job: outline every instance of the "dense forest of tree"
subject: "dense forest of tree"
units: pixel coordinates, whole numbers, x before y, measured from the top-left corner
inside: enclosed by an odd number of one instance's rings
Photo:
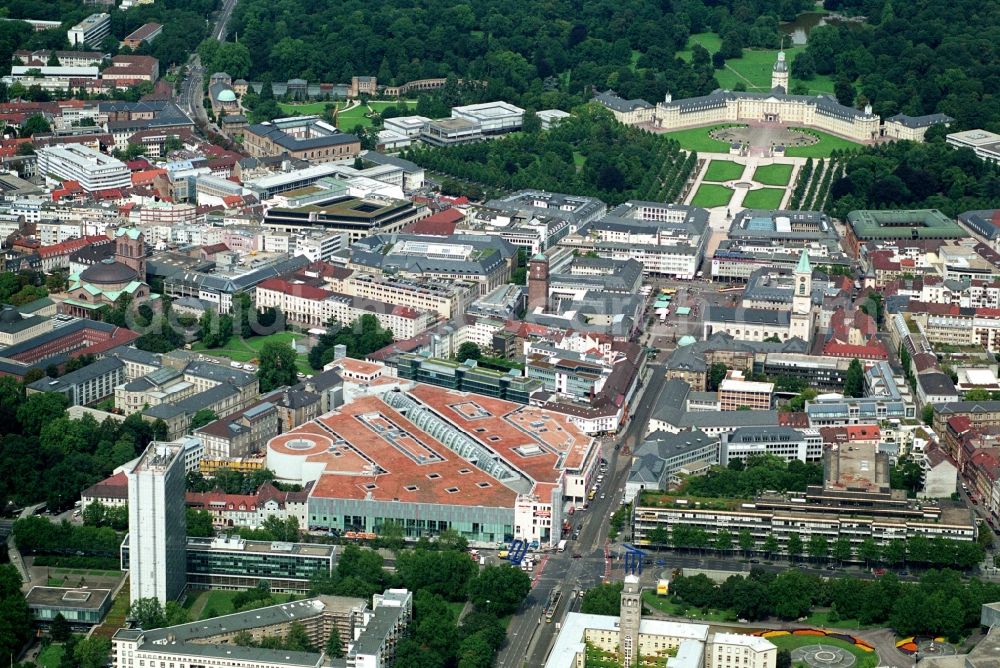
[[[825,0],[826,9],[865,15],[869,21],[859,28],[858,24],[826,26],[811,31],[806,51],[817,73],[856,82],[859,94],[872,103],[875,111],[884,117],[899,112],[914,115],[941,112],[954,117],[958,128],[985,128],[1000,132],[1000,97],[997,92],[1000,81],[1000,4],[992,0],[959,0],[949,3],[947,12],[934,0],[918,0],[904,4],[890,0]]]
[[[970,149],[953,149],[939,137],[928,143],[896,142],[862,149],[845,157],[843,175],[831,183],[826,209],[832,216],[843,218],[849,211],[857,209],[914,208],[936,208],[951,216],[970,210],[1000,207],[1000,166],[980,160]]]
[[[613,205],[631,199],[672,201],[676,199],[695,164],[696,155],[681,152],[676,142],[615,122],[610,113],[595,106],[578,107],[574,117],[543,133],[527,133],[494,141],[442,149],[424,148],[408,151],[404,155],[425,167],[501,190],[531,188],[593,196]]]
[[[111,11],[111,34],[102,46],[105,51],[114,54],[118,52],[120,39],[146,22],[158,22],[164,26],[162,34],[151,44],[145,44],[135,52],[159,58],[162,73],[169,64],[183,63],[208,34],[207,18],[218,6],[218,0],[159,0],[153,4],[139,5],[125,12],[112,7],[99,10],[78,0],[8,0],[0,10],[0,16],[11,18],[23,18],[61,21],[64,29],[35,32],[26,22],[0,21],[0,67],[5,71],[11,61],[11,53],[18,49],[68,49],[67,29],[95,11]]]
[[[811,0],[721,0],[710,3],[694,0],[659,3],[645,0],[597,1],[561,0],[542,4],[479,0],[458,3],[447,0],[318,3],[314,0],[242,0],[234,12],[232,29],[255,56],[250,67],[251,77],[278,80],[299,77],[315,81],[349,81],[352,75],[373,75],[386,84],[453,74],[466,79],[489,81],[488,98],[502,98],[540,108],[576,104],[587,87],[614,87],[627,97],[661,98],[668,89],[681,96],[705,93],[716,87],[709,57],[687,63],[674,57],[677,51],[685,48],[690,33],[716,31],[736,47],[777,46],[779,39],[778,22],[812,6]]]
[[[38,393],[25,397],[23,386],[11,377],[0,378],[0,424],[4,425],[4,433],[0,440],[0,508],[9,503],[16,506],[44,502],[52,509],[65,509],[77,499],[82,490],[108,476],[114,468],[134,458],[155,438],[166,438],[166,425],[161,422],[155,425],[143,420],[141,414],[134,414],[121,423],[109,418],[100,424],[90,416],[75,421],[66,417],[66,399],[62,394]]]
[[[733,616],[753,621],[774,617],[791,620],[805,616],[817,608],[829,608],[831,620],[858,620],[861,625],[890,626],[901,636],[916,634],[945,635],[953,642],[979,626],[981,606],[1000,595],[1000,587],[994,583],[963,579],[960,573],[952,570],[930,570],[922,575],[919,582],[901,582],[893,572],[872,581],[852,577],[824,578],[807,574],[793,569],[776,574],[754,568],[747,577],[736,575],[721,583],[714,583],[703,574],[677,577],[671,582],[671,593],[674,601],[686,607],[729,611]]]

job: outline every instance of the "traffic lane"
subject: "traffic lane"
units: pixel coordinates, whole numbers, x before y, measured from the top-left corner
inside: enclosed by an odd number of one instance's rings
[[[576,562],[570,569],[562,580],[562,597],[552,623],[540,621],[534,642],[534,646],[527,658],[527,666],[543,666],[557,635],[556,622],[561,622],[571,610],[584,591],[600,583],[604,568],[603,552],[599,559],[591,558],[573,560]],[[571,593],[575,590],[579,593],[575,596]]]

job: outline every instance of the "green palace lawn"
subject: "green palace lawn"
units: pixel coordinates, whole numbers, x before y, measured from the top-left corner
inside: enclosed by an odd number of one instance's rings
[[[721,124],[715,126],[695,128],[665,133],[661,136],[678,141],[682,149],[704,153],[729,153],[729,143],[717,140],[709,136],[709,132],[719,128],[732,127],[732,124]]]
[[[395,101],[370,101],[367,106],[363,105],[359,105],[347,111],[338,114],[338,128],[348,132],[358,125],[368,128],[372,126],[371,119],[365,115],[369,113],[369,107],[371,112],[380,112],[390,107],[400,106],[401,102]],[[406,102],[409,114],[415,108],[416,100],[407,100]]]
[[[715,77],[722,89],[734,90],[737,84],[742,83],[749,92],[765,92],[770,90],[771,72],[777,57],[778,49],[743,49],[743,54],[741,58],[727,60],[725,68],[715,71]],[[694,44],[701,44],[711,55],[720,50],[722,41],[720,36],[713,32],[691,34],[689,38],[687,48],[677,52],[677,56],[686,61],[690,61]],[[805,86],[807,94],[833,93],[833,79],[827,75],[817,75],[811,80],[790,80],[793,89],[800,84]],[[785,48],[787,59],[790,65],[798,55],[804,51],[803,46]]]
[[[327,105],[335,105],[336,103],[328,101],[323,102],[303,103],[298,103],[278,102],[278,105],[282,112],[289,115],[322,115]]]
[[[789,164],[773,164],[758,167],[755,171],[753,176],[753,180],[764,185],[785,186],[790,182],[791,176],[793,169],[793,165]]]
[[[801,128],[795,128],[796,130],[819,137],[820,141],[816,144],[800,147],[788,147],[784,154],[789,157],[824,158],[829,157],[834,150],[847,150],[860,148],[861,144],[817,130]]]
[[[771,210],[779,208],[785,192],[785,190],[780,188],[762,188],[764,189],[752,190],[747,193],[743,201],[743,206],[746,208]]]
[[[724,186],[715,184],[702,184],[698,189],[690,204],[697,207],[710,208],[725,206],[730,202],[734,191]]]
[[[741,176],[744,170],[744,166],[730,161],[722,160],[712,160],[709,164],[702,181],[722,182],[736,180]]]
[[[298,344],[309,339],[307,334],[283,331],[267,336],[262,336],[243,339],[234,335],[224,347],[208,349],[200,342],[192,343],[192,350],[214,356],[224,357],[237,362],[251,362],[256,363],[260,350],[264,344],[270,341],[275,341],[290,344],[293,339]],[[302,373],[309,374],[315,373],[308,364],[307,354],[299,354],[297,361],[297,367]]]

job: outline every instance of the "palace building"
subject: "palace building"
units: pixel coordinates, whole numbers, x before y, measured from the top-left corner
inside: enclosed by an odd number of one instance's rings
[[[862,111],[842,104],[830,95],[795,95],[789,93],[789,64],[782,49],[773,67],[770,91],[761,93],[718,90],[704,96],[675,100],[669,92],[663,101],[654,106],[643,100],[623,100],[612,91],[596,94],[595,100],[610,111],[620,123],[631,125],[644,124],[658,130],[670,131],[724,123],[755,122],[807,127],[828,132],[859,142],[873,142],[883,136],[921,140],[927,126],[952,121],[945,115],[921,117],[921,133],[904,133],[894,130],[899,123],[892,123],[888,133],[879,116],[873,113],[871,105],[866,105]]]

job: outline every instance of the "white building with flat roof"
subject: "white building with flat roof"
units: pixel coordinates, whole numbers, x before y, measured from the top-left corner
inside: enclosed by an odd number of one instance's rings
[[[569,613],[562,622],[555,644],[546,661],[545,668],[576,668],[583,665],[588,647],[623,665],[638,665],[635,659],[663,659],[668,668],[775,668],[777,647],[766,638],[732,633],[710,633],[710,625],[641,618],[639,577],[626,575],[621,600],[620,616]]]
[[[83,189],[88,192],[113,188],[125,188],[131,186],[131,174],[126,164],[110,156],[84,146],[75,144],[69,144],[38,148],[37,153],[38,171],[51,181],[77,180]]]
[[[415,138],[419,136],[421,132],[432,120],[422,116],[415,115],[413,116],[405,116],[385,119],[383,123],[384,129],[389,130],[409,138]]]
[[[185,449],[182,442],[157,442],[153,441],[131,467],[125,471],[128,482],[130,554],[130,601],[134,603],[141,598],[158,598],[161,604],[177,599],[186,586],[186,554]]]
[[[98,47],[110,33],[110,13],[95,13],[87,17],[79,23],[68,30],[67,35],[71,47],[86,46]]]
[[[981,160],[1000,163],[1000,134],[980,129],[974,129],[946,135],[946,143],[957,148],[970,148]]]
[[[546,130],[550,129],[566,118],[570,118],[573,114],[558,109],[540,110],[536,115],[540,118],[542,130]]]
[[[451,114],[452,118],[457,118],[479,123],[483,134],[496,134],[510,132],[521,129],[523,122],[524,109],[502,101],[484,103],[454,107]]]

